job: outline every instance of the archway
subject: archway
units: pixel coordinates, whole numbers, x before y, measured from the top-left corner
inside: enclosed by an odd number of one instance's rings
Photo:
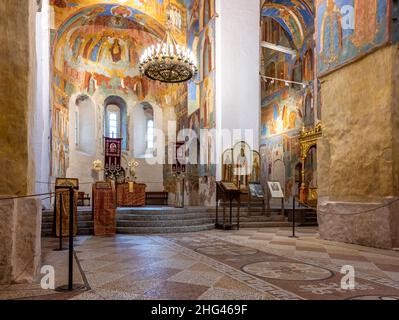
[[[124,99],[118,96],[113,95],[106,98],[104,102],[104,137],[117,138],[122,138],[122,150],[127,150],[128,142],[127,119],[127,105]]]
[[[133,143],[133,152],[135,158],[151,158],[154,156],[155,144],[155,132],[156,127],[155,120],[155,114],[154,107],[150,103],[146,102],[142,102],[135,106],[132,111],[132,115],[133,121],[132,120]]]

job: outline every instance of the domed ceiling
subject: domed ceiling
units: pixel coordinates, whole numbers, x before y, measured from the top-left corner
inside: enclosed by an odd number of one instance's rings
[[[301,50],[306,36],[314,31],[314,0],[266,0],[262,8],[262,16],[266,17],[270,17],[279,23],[284,28],[291,40],[297,50]]]
[[[174,23],[172,32],[179,43],[186,43],[186,18],[187,14],[184,1],[178,0],[128,0],[124,1],[112,0],[52,0],[52,55],[53,63],[52,67],[54,78],[54,101],[64,106],[73,93],[82,92],[92,95],[100,90],[104,95],[116,92],[120,94],[134,94],[141,99],[150,96],[160,104],[164,102],[165,96],[173,97],[178,96],[183,97],[182,91],[169,87],[160,87],[157,83],[148,81],[139,74],[139,59],[146,48],[164,39],[166,33],[165,22],[167,16],[172,14]]]
[[[85,8],[66,21],[59,29],[56,36],[55,65],[61,71],[66,61],[70,67],[82,72],[90,72],[94,70],[99,74],[110,77],[138,76],[138,65],[139,57],[145,48],[155,43],[164,36],[164,29],[160,23],[135,9],[117,5],[98,5],[94,7]]]

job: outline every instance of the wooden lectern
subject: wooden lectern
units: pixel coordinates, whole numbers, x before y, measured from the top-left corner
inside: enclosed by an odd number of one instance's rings
[[[231,230],[236,226],[238,231],[240,226],[240,216],[241,196],[241,192],[235,184],[230,182],[217,182],[216,207],[216,229]],[[237,201],[237,212],[236,223],[233,223],[233,201]],[[221,201],[223,209],[223,219],[222,223],[219,223],[219,207]],[[226,205],[229,205],[229,217],[226,216]]]

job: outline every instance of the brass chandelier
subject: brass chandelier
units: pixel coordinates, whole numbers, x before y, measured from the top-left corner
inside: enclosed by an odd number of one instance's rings
[[[159,81],[163,83],[180,83],[188,81],[192,79],[197,75],[198,71],[194,54],[187,48],[179,46],[170,31],[171,27],[171,21],[168,16],[168,24],[165,38],[155,46],[153,45],[145,50],[140,60],[140,72],[150,79]]]

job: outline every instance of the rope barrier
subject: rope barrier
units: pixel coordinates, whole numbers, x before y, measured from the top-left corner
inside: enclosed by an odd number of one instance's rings
[[[47,182],[37,181],[34,183],[38,184],[53,185],[55,185],[55,183],[51,182]],[[87,185],[92,184],[95,182],[80,182],[79,185]]]
[[[340,212],[339,213],[335,213],[333,214],[341,215],[345,215],[350,216],[363,214],[371,212],[388,207],[395,203],[399,202],[399,199],[396,199],[386,204],[369,209],[357,212],[348,212],[344,213]],[[317,209],[299,201],[298,202],[301,206],[305,206],[307,208],[317,211]]]
[[[21,196],[5,197],[4,198],[0,197],[0,201],[6,201],[18,199],[27,198],[33,198],[45,196],[50,196],[50,197],[43,199],[40,200],[45,200],[54,196],[54,195],[69,192],[67,191],[57,191],[55,192],[44,193],[38,194],[34,194]]]

